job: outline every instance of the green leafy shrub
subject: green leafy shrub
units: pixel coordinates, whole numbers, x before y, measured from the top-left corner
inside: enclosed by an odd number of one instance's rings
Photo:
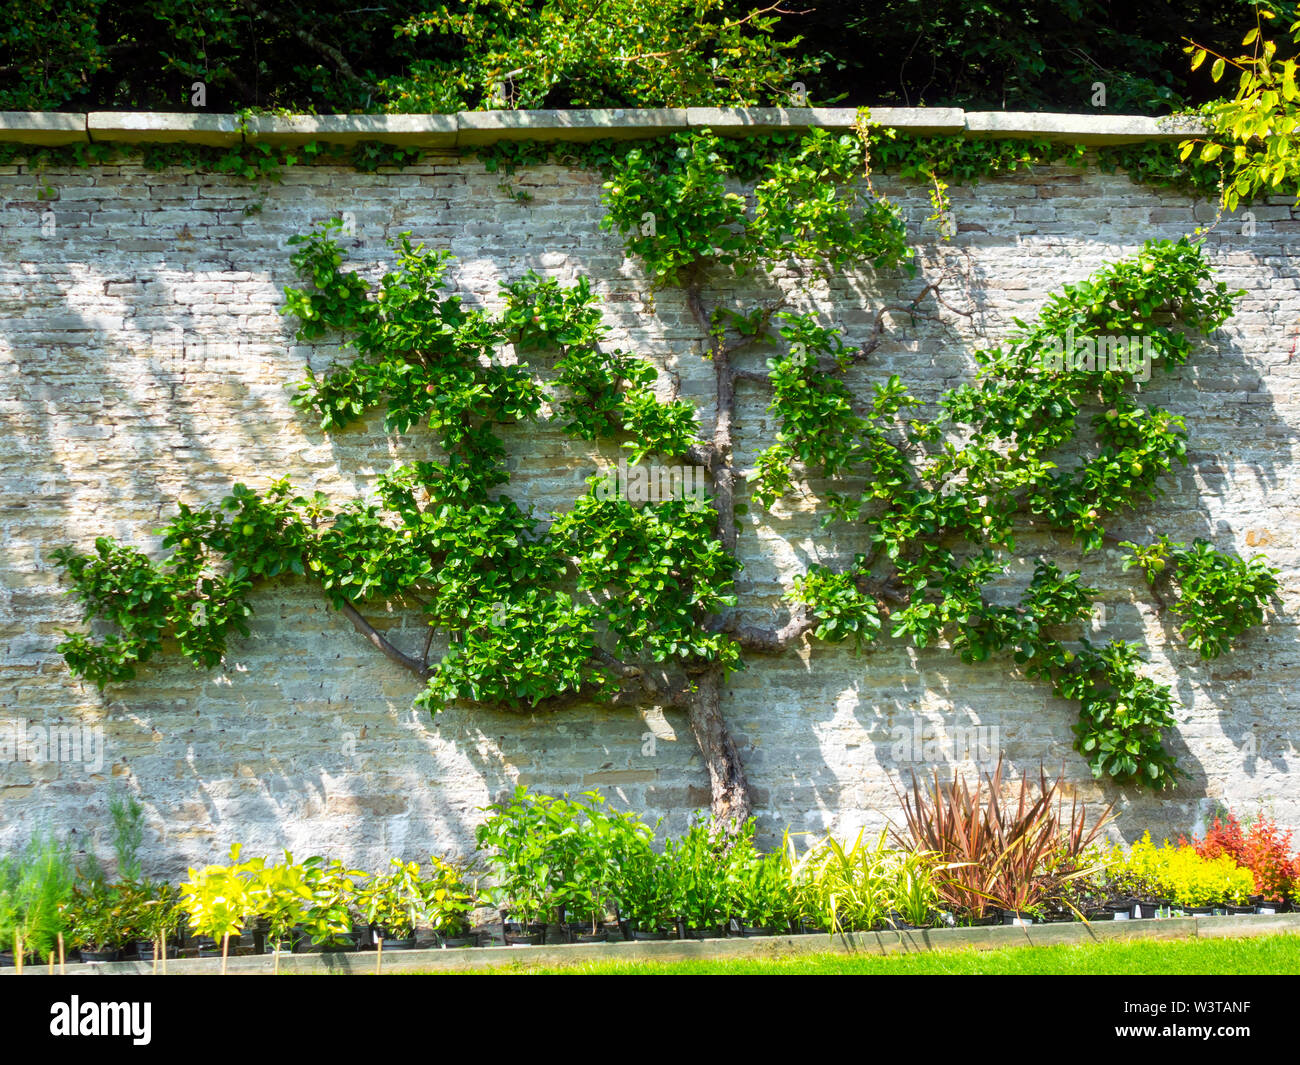
[[[458,938],[468,936],[471,930],[471,916],[479,901],[477,883],[471,880],[469,871],[465,864],[430,856],[431,875],[422,882],[425,915],[435,933],[445,938]]]

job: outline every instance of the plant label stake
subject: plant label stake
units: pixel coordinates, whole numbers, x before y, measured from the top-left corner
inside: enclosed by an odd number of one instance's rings
[[[63,936],[60,931],[57,936],[57,945],[59,961],[59,969],[61,975],[65,974],[65,953]]]
[[[380,973],[382,966],[382,960],[383,944],[384,940],[382,934],[377,937],[377,953],[376,976]]]

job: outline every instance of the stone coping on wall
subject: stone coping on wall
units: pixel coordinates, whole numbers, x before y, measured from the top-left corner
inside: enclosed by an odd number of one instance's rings
[[[45,146],[97,142],[140,143],[185,143],[226,146],[255,141],[273,144],[298,144],[313,140],[344,144],[371,141],[414,147],[442,148],[471,147],[503,140],[580,141],[645,138],[702,128],[732,136],[817,127],[835,130],[851,130],[858,112],[851,108],[728,108],[696,107],[680,109],[606,109],[466,112],[450,114],[252,116],[242,123],[232,114],[98,111],[86,113],[42,112],[0,112],[0,143],[22,143]],[[1204,131],[1203,123],[1187,118],[1033,112],[968,112],[955,108],[881,108],[872,110],[873,122],[918,135],[961,135],[973,138],[1040,138],[1066,143],[1092,145],[1177,141]]]
[[[1116,922],[1073,922],[1016,927],[1006,926],[836,934],[787,935],[747,938],[516,947],[498,946],[458,950],[430,949],[386,952],[381,959],[374,951],[282,955],[278,964],[281,974],[463,971],[518,966],[558,967],[601,962],[659,962],[773,959],[822,953],[882,955],[961,949],[989,950],[1022,946],[1057,946],[1139,939],[1242,938],[1300,932],[1300,913],[1264,916],[1195,917]],[[95,975],[149,974],[155,971],[154,962],[69,963],[66,974]],[[221,958],[168,960],[166,975],[211,975],[221,972]],[[271,955],[242,955],[227,959],[228,974],[271,974],[275,962]],[[26,965],[24,974],[49,975],[48,966]],[[15,975],[11,966],[0,974]]]

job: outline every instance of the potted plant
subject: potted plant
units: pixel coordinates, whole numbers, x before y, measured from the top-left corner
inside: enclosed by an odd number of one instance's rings
[[[797,934],[816,934],[825,933],[829,927],[826,915],[829,911],[828,901],[818,874],[819,866],[817,861],[818,851],[816,847],[810,847],[801,857],[798,853],[793,839],[788,829],[783,837],[782,852],[783,873],[790,886],[791,911],[788,916],[789,930]]]
[[[311,900],[302,916],[301,925],[305,937],[322,951],[359,950],[363,932],[356,930],[356,919],[351,908],[356,892],[356,881],[367,874],[358,870],[348,869],[340,860],[311,856],[302,863],[303,874],[311,891]]]
[[[78,876],[69,841],[42,831],[33,835],[21,850],[0,860],[0,903],[5,911],[0,932],[0,950],[7,958],[3,963],[22,965],[28,954],[39,960],[51,958],[59,948],[60,937],[70,932],[67,917],[67,906]]]
[[[570,942],[587,943],[608,941],[611,929],[619,928],[618,898],[625,882],[628,864],[642,859],[652,836],[647,826],[633,815],[608,810],[602,795],[587,792],[566,811],[576,831],[561,823],[562,832],[557,838],[568,844],[562,852],[567,860],[555,864],[566,877],[554,886],[555,895],[562,903],[566,936]]]
[[[886,832],[869,841],[863,828],[852,842],[843,842],[829,835],[814,843],[790,874],[798,885],[796,891],[804,929],[821,929],[832,934],[888,928],[888,917],[893,904],[891,893],[894,879],[895,853],[886,846]]]
[[[395,858],[389,862],[392,870],[389,874],[372,876],[356,895],[357,903],[377,943],[383,942],[383,949],[396,950],[415,949],[417,924],[425,917],[425,898],[419,863],[402,861]]]
[[[786,876],[781,853],[763,855],[753,847],[751,827],[743,831],[733,843],[728,855],[727,869],[728,911],[736,934],[747,937],[774,935],[779,926],[784,927],[791,908],[790,884]]]
[[[681,838],[666,841],[664,856],[671,880],[678,919],[678,935],[682,938],[706,939],[722,937],[725,933],[726,910],[728,901],[727,870],[720,848],[713,838],[705,821],[696,819]]]
[[[896,927],[915,929],[931,927],[938,923],[940,896],[934,879],[933,856],[927,852],[913,852],[905,851],[898,854],[894,883],[891,893],[897,919]]]
[[[231,864],[227,866],[210,865],[200,871],[190,867],[187,881],[180,886],[179,909],[187,916],[190,929],[197,936],[206,937],[212,945],[206,948],[200,940],[200,957],[206,951],[214,953],[219,949],[222,960],[221,972],[226,972],[231,937],[239,935],[252,904],[250,891],[251,867],[239,864],[240,844],[231,847]]]
[[[80,951],[81,960],[85,962],[110,962],[118,959],[126,931],[126,925],[122,917],[120,893],[107,885],[99,883],[76,888],[67,905],[67,916],[73,943]]]
[[[273,972],[278,973],[280,955],[285,952],[293,953],[302,937],[302,925],[314,900],[313,886],[302,866],[295,864],[290,853],[285,850],[283,864],[261,865],[251,890],[252,900],[257,914],[265,922],[268,940],[274,957]]]
[[[469,871],[464,865],[437,857],[430,856],[431,874],[421,885],[425,917],[444,949],[477,946],[478,938],[471,931],[471,916],[477,904],[477,887],[468,881]]]
[[[177,934],[182,914],[178,909],[179,893],[175,887],[163,881],[140,880],[122,885],[126,923],[129,930],[126,938],[133,944],[138,960],[152,961],[160,950],[165,950],[167,957],[178,957]]]
[[[654,849],[648,836],[628,848],[620,868],[616,891],[619,912],[626,922],[628,937],[637,940],[663,940],[675,935],[674,893],[669,863]]]
[[[543,796],[532,796],[520,785],[510,799],[485,808],[490,816],[475,829],[478,848],[489,852],[489,861],[494,869],[495,885],[489,895],[500,913],[504,943],[513,946],[537,945],[545,941],[545,921],[555,907],[551,886],[557,875],[551,870],[558,850],[555,841],[553,800]]]

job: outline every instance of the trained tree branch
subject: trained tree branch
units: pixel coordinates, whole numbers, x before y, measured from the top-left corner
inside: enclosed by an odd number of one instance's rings
[[[392,661],[406,669],[422,680],[427,680],[433,672],[421,661],[401,651],[376,630],[355,608],[351,603],[344,602],[341,611],[353,625],[360,634]]]

